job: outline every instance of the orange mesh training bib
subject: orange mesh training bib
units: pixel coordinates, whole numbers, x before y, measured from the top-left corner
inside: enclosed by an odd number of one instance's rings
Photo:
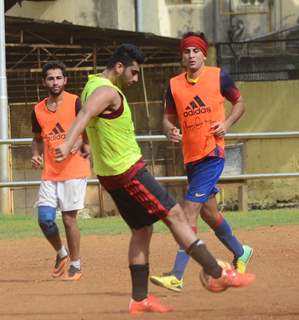
[[[90,176],[90,167],[89,160],[82,158],[78,152],[74,154],[70,154],[63,162],[55,162],[55,147],[64,141],[66,133],[71,126],[76,116],[75,106],[77,98],[77,96],[64,91],[63,96],[63,100],[55,112],[49,111],[46,105],[46,98],[35,106],[35,113],[39,124],[42,129],[41,135],[42,135],[44,146],[44,168],[42,174],[42,179],[44,180],[61,181]]]
[[[225,118],[224,100],[220,90],[220,69],[213,67],[204,67],[199,79],[195,84],[189,83],[186,79],[186,72],[175,77],[170,80],[170,87],[175,103],[178,117],[182,132],[184,164],[202,159],[215,149],[216,145],[224,149],[224,138],[216,138],[211,132],[211,125],[218,121],[224,122]]]

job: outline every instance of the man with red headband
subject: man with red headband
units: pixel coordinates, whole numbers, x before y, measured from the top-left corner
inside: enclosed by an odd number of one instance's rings
[[[215,195],[219,190],[216,185],[224,168],[224,136],[231,126],[243,115],[245,108],[243,100],[231,77],[220,68],[204,66],[208,51],[208,43],[203,33],[198,34],[189,32],[182,38],[180,48],[183,64],[186,69],[183,73],[170,79],[170,83],[166,94],[163,124],[164,130],[169,140],[176,143],[182,142],[183,154],[189,185],[185,198],[184,209],[193,231],[197,233],[197,220],[199,213],[204,221],[214,230],[216,237],[233,253],[233,263],[238,272],[244,273],[253,252],[252,248],[246,245],[242,245],[234,235],[229,224],[218,210]],[[183,287],[183,275],[189,259],[188,255],[180,248],[177,253],[172,271],[161,276],[151,276],[150,280],[155,284],[180,293]],[[230,113],[225,119],[224,98],[231,102],[232,106]],[[178,121],[182,134],[176,125]]]

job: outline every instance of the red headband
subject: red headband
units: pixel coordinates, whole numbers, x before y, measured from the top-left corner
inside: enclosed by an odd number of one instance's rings
[[[206,58],[208,51],[208,45],[206,41],[197,36],[189,36],[181,40],[180,48],[181,52],[182,53],[184,49],[188,48],[189,47],[195,47],[200,49]]]

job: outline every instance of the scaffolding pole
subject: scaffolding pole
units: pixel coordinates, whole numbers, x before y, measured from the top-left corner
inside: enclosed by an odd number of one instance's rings
[[[5,41],[5,27],[4,0],[0,0],[0,139],[8,139],[8,108],[7,89],[6,66]],[[0,145],[0,181],[9,182],[10,171],[9,162],[9,145]],[[10,191],[8,188],[0,188],[0,213],[11,214],[11,210]]]

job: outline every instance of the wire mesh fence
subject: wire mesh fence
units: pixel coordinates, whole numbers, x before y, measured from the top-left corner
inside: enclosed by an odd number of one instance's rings
[[[217,51],[217,64],[229,72],[236,81],[264,81],[287,80],[299,79],[299,38],[297,39],[253,41],[248,42],[228,43],[220,43],[216,45]]]

